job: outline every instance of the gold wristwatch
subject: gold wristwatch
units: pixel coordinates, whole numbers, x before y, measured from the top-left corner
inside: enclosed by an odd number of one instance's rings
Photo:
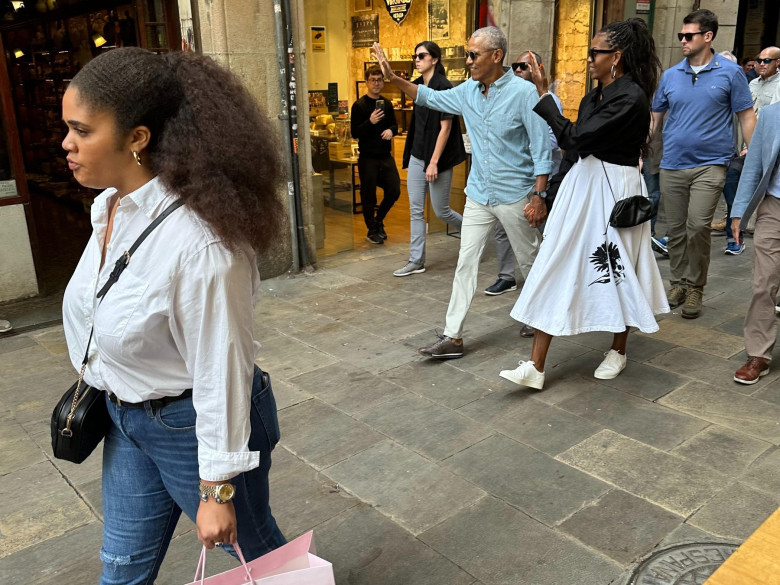
[[[222,504],[229,502],[235,496],[235,486],[229,483],[226,483],[218,485],[207,485],[202,482],[199,482],[200,499],[205,502],[207,502],[210,495],[216,502]]]

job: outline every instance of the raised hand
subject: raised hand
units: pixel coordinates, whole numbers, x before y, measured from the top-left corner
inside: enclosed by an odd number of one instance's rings
[[[381,46],[378,42],[373,43],[372,51],[373,55],[376,59],[385,77],[392,80],[393,75],[393,71],[387,58]]]
[[[545,74],[538,64],[532,52],[528,50],[529,60],[529,64],[531,72],[531,80],[536,86],[540,96],[547,91],[548,82]]]

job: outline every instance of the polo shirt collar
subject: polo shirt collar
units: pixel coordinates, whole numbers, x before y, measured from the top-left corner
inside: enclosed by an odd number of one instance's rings
[[[720,61],[723,57],[717,53],[714,49],[710,49],[713,54],[710,62],[706,65],[702,71],[706,71],[717,68],[721,68]],[[686,72],[693,73],[693,70],[690,65],[688,58],[687,57],[679,63],[678,69]]]
[[[778,76],[780,76],[780,70],[773,75],[768,78],[764,79],[759,76],[758,78],[757,76],[758,83],[763,84],[770,83],[774,81],[779,79]]]
[[[509,83],[515,76],[515,75],[511,68],[510,68],[500,77],[492,83],[496,88],[500,88]],[[480,91],[484,91],[486,87],[481,81],[478,85],[480,90]]]

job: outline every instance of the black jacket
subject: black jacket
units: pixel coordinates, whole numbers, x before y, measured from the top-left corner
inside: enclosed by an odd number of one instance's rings
[[[402,168],[408,168],[415,137],[416,127],[416,117],[425,116],[425,132],[424,141],[425,149],[424,164],[427,168],[433,155],[441,126],[442,113],[424,106],[414,105],[410,126],[406,138]],[[465,149],[461,133],[459,117],[455,116],[452,120],[452,127],[447,142],[438,162],[438,168],[439,172],[445,171],[464,161],[466,157]],[[438,73],[434,73],[428,85],[431,90],[444,90],[451,89],[452,85],[444,75]],[[412,83],[420,85],[424,82],[421,76]]]
[[[351,106],[351,131],[352,137],[358,139],[360,157],[375,159],[390,158],[392,141],[382,139],[381,135],[384,130],[390,129],[394,136],[399,133],[391,100],[380,95],[379,99],[384,100],[384,118],[376,124],[371,124],[370,117],[376,106],[377,100],[364,95]]]

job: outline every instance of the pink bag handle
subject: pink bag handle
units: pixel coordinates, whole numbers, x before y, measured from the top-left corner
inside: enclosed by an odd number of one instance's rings
[[[203,545],[201,552],[195,575],[193,581],[195,584],[198,580],[200,574],[200,581],[201,585],[204,585],[206,568],[205,564],[206,558],[206,553],[207,549]],[[253,579],[251,575],[251,570],[248,566],[237,542],[232,545],[238,556],[246,573],[249,585],[253,585]]]

